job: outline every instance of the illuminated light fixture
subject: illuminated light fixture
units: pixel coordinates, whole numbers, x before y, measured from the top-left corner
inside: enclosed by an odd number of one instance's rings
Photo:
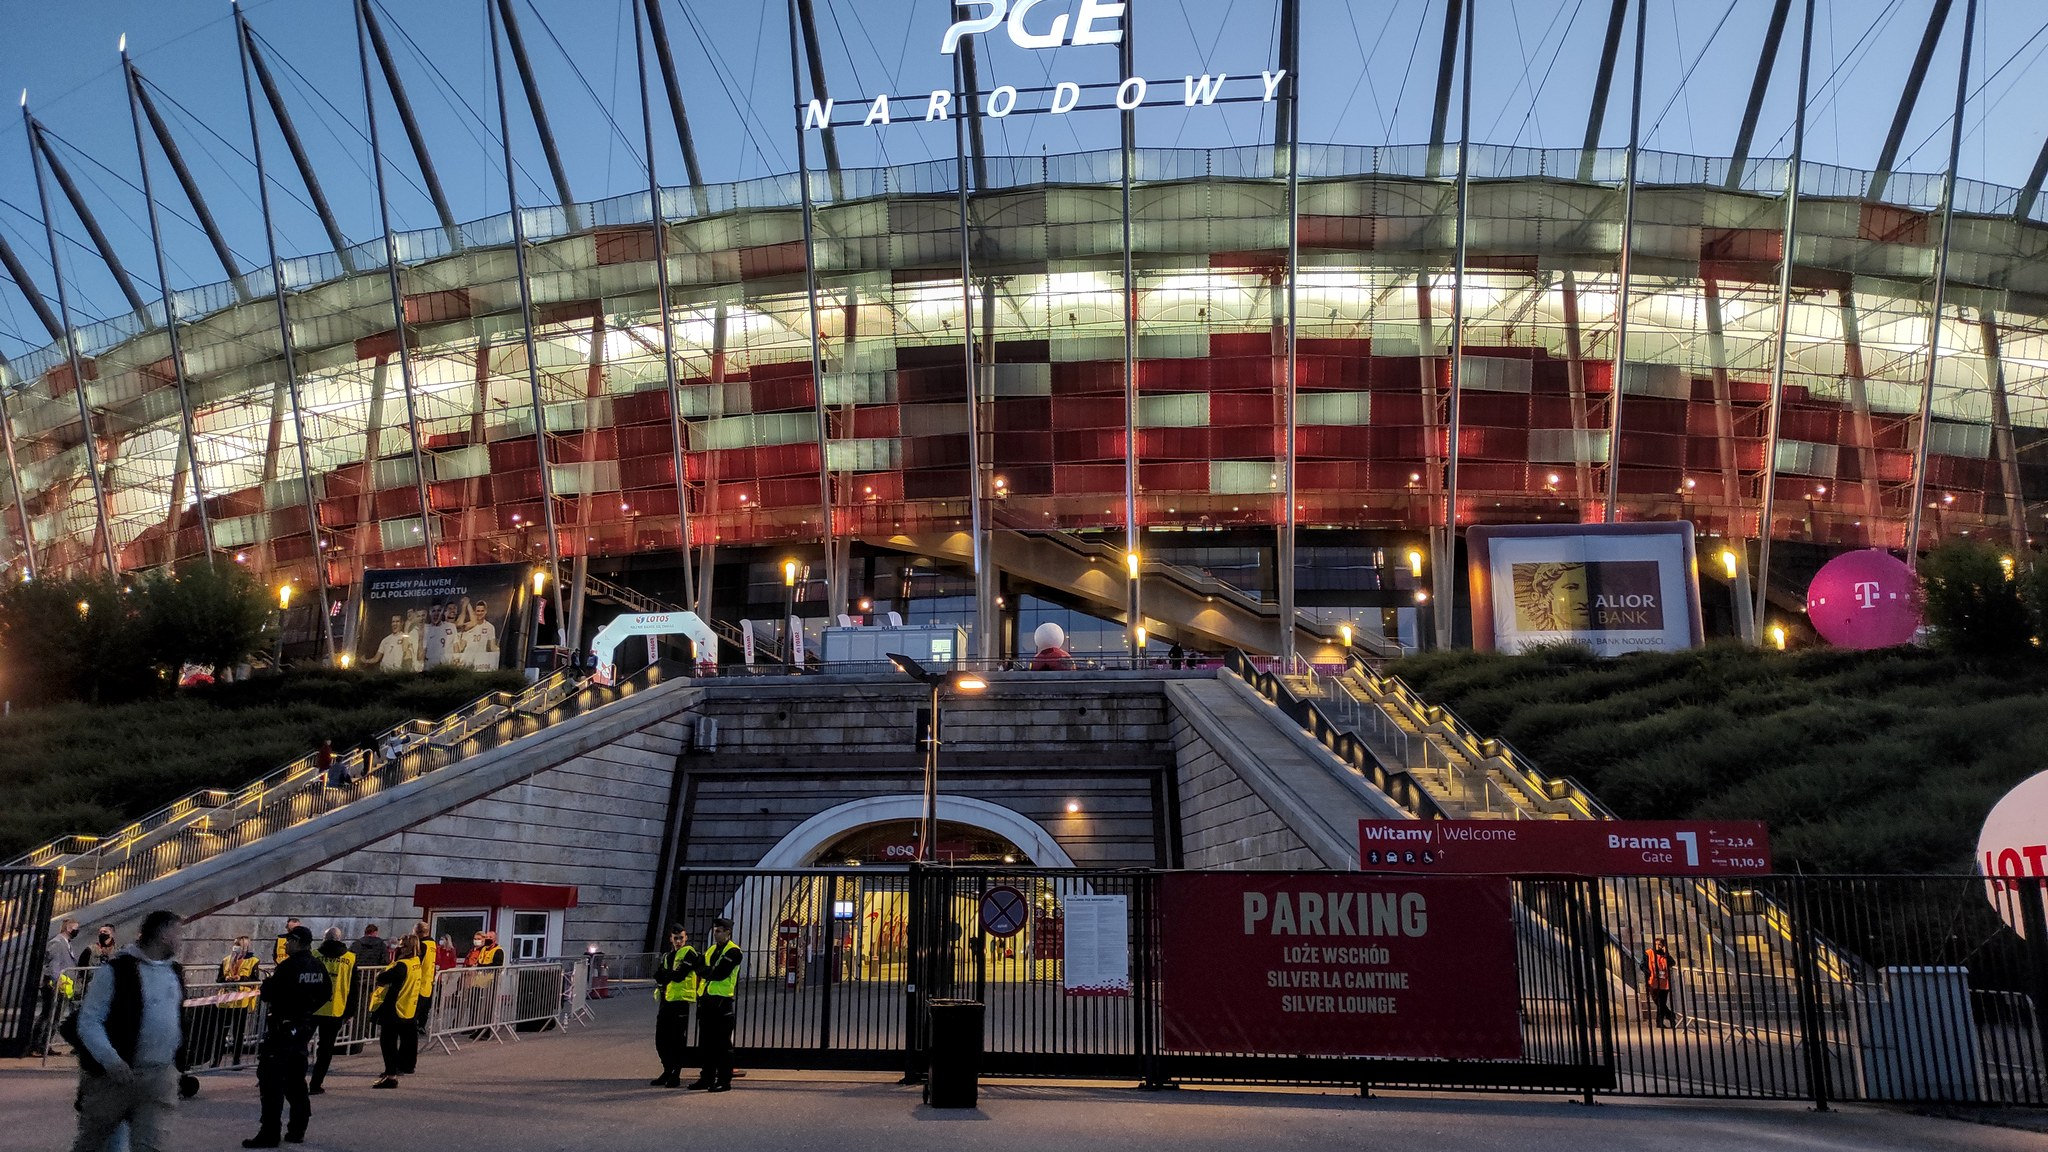
[[[1782,625],[1773,624],[1770,629],[1770,635],[1774,646],[1777,650],[1782,651],[1786,650],[1788,638],[1786,628]]]
[[[1126,555],[1126,566],[1130,578],[1134,580],[1139,578],[1142,560],[1140,554],[1135,551],[1128,551]]]
[[[782,563],[785,587],[795,587],[799,566],[797,560],[789,559]]]
[[[549,576],[545,569],[536,569],[532,574],[531,579],[532,593],[537,596],[543,593]]]
[[[288,582],[279,586],[277,593],[278,604],[279,610],[288,610],[293,594],[293,586]]]
[[[247,557],[245,552],[237,552],[234,557],[234,561],[239,564],[246,563]]]
[[[88,616],[90,609],[90,605],[87,600],[81,599],[76,606],[81,617]]]
[[[1723,566],[1727,578],[1731,580],[1736,579],[1739,573],[1739,561],[1735,553],[1729,549],[1723,549],[1719,554],[1719,558]]]
[[[1001,476],[996,476],[993,481],[994,486],[999,492],[1007,488],[1007,480]]]
[[[1429,593],[1424,590],[1417,590],[1414,594],[1414,599],[1417,604],[1427,603],[1429,599]]]
[[[748,502],[749,498],[748,494],[744,493],[740,493],[738,498],[739,502],[743,504]]]
[[[1416,578],[1420,578],[1423,573],[1424,559],[1423,554],[1420,550],[1412,549],[1407,552],[1407,559],[1411,575]]]
[[[1546,478],[1546,483],[1551,486],[1556,486],[1561,482],[1561,478],[1559,474],[1555,473],[1549,473]]]
[[[1697,485],[1696,479],[1688,477],[1683,480],[1683,486],[1685,490],[1690,491],[1695,489]]]
[[[1133,629],[1137,647],[1141,649],[1145,647],[1149,639],[1148,629],[1142,624]]]
[[[353,653],[342,652],[338,658],[338,663],[341,668],[345,670],[353,666]]]
[[[1080,806],[1078,801],[1070,800],[1066,806],[1066,812],[1071,815],[1080,813]]]
[[[975,693],[985,691],[988,686],[988,681],[978,673],[968,672],[955,672],[947,678],[948,687],[957,692]]]
[[[2016,565],[2014,557],[2010,555],[2005,555],[2000,557],[2000,565],[2005,578],[2009,581],[2013,579]]]
[[[1827,492],[1827,487],[1824,485],[1816,485],[1814,490],[1816,496],[1824,496]]]
[[[1943,495],[1943,504],[1953,504],[1955,499],[1954,495],[1951,492]]]
[[[872,610],[872,600],[864,598],[859,601],[859,607],[863,614]]]
[[[1343,646],[1348,649],[1352,646],[1354,637],[1354,629],[1350,623],[1340,623],[1339,628],[1339,633]]]

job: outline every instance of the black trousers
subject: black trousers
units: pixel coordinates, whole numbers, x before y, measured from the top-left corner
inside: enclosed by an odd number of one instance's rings
[[[663,1000],[659,1006],[655,1030],[655,1044],[664,1074],[676,1075],[683,1067],[689,1055],[688,1033],[692,1001],[675,1001]]]
[[[735,1020],[734,1002],[731,998],[706,995],[698,1000],[699,1041],[702,1052],[702,1079],[712,1085],[730,1085],[734,1070],[733,1040]]]
[[[411,1074],[415,1071],[417,1056],[418,1030],[414,1019],[399,1018],[393,1011],[378,1014],[380,1048],[383,1058],[383,1076]]]
[[[1656,1012],[1655,1022],[1660,1026],[1676,1024],[1676,1017],[1670,1003],[1671,993],[1670,988],[1651,988],[1650,993]]]
[[[340,1016],[322,1016],[315,1019],[318,1039],[315,1058],[311,1070],[310,1087],[315,1088],[322,1086],[336,1051],[338,1035],[348,1018]]]
[[[308,1062],[307,1049],[313,1028],[304,1022],[273,1022],[259,1049],[257,1076],[261,1106],[260,1133],[277,1134],[286,1103],[290,1106],[288,1133],[296,1135],[304,1132],[311,1115],[307,1081]]]
[[[415,1018],[417,1032],[423,1035],[428,1030],[433,999],[431,996],[422,996],[418,1001]]]
[[[46,1046],[57,1042],[56,1029],[59,1017],[59,1006],[62,1002],[56,982],[45,978],[40,989],[38,1010],[30,1047],[40,1053]]]

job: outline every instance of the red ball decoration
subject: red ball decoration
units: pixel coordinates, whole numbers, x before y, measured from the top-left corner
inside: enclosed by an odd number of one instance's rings
[[[1822,567],[1809,586],[1807,602],[1808,617],[1818,633],[1830,644],[1843,648],[1869,650],[1910,643],[1922,623],[1921,602],[1917,577],[1906,563],[1884,550],[1868,549],[1839,555]]]

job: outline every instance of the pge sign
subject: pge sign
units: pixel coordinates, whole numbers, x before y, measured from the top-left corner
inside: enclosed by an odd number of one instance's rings
[[[1082,0],[1077,13],[1062,13],[1054,17],[1044,31],[1033,33],[1026,22],[1031,12],[1042,0],[954,0],[956,15],[964,10],[987,9],[984,13],[954,22],[945,32],[941,46],[941,53],[952,56],[963,36],[987,33],[1006,22],[1009,39],[1023,49],[1055,48],[1065,45],[1108,45],[1121,43],[1124,33],[1121,23],[1126,7],[1125,3],[1100,0]]]

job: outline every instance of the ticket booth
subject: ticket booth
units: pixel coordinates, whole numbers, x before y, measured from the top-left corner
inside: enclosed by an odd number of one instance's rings
[[[443,881],[416,885],[414,899],[436,939],[448,935],[464,955],[475,932],[494,931],[508,963],[528,962],[561,956],[565,911],[577,905],[577,888],[572,886],[483,881]]]

